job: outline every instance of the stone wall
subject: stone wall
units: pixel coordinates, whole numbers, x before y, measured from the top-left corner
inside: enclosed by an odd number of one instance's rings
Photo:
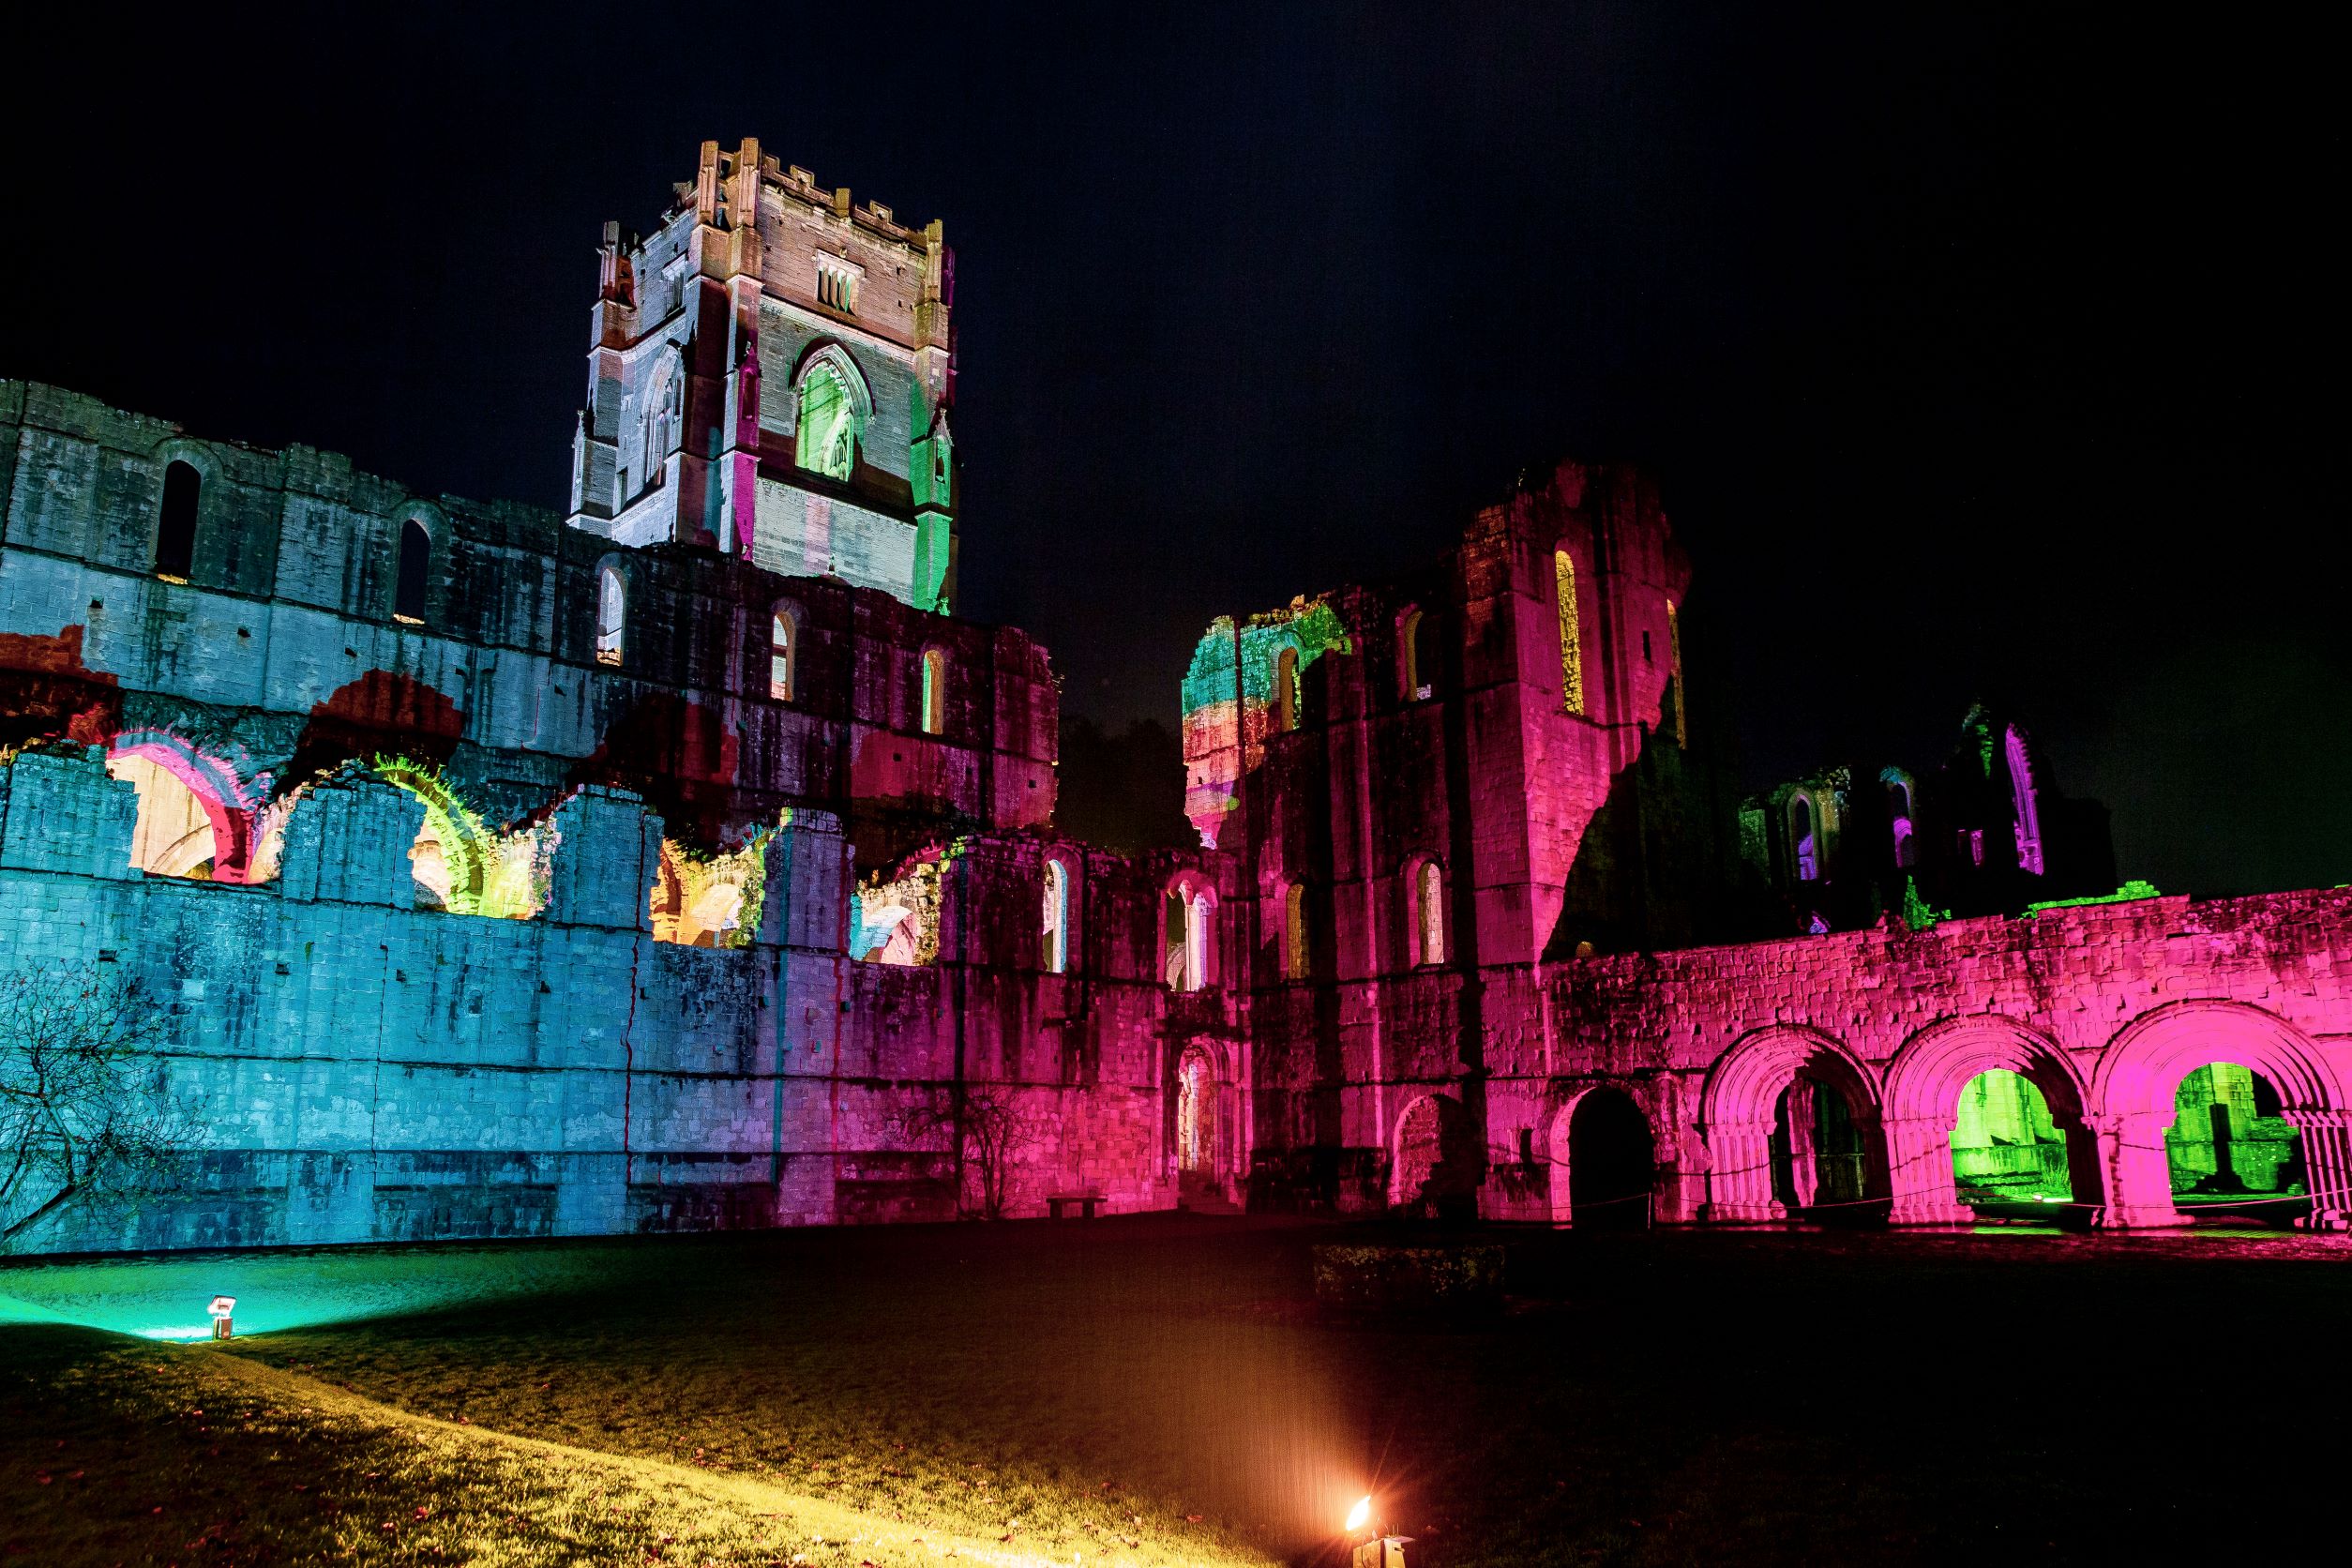
[[[1157,885],[1126,863],[1029,839],[976,838],[952,861],[939,962],[916,969],[854,962],[841,949],[852,858],[835,818],[803,809],[769,842],[761,927],[742,948],[687,948],[653,940],[645,911],[663,824],[630,795],[587,787],[558,807],[548,904],[537,919],[503,919],[415,910],[407,858],[424,809],[409,792],[365,776],[340,776],[308,791],[291,817],[279,878],[243,887],[130,870],[133,792],[106,774],[102,750],[53,747],[15,754],[0,771],[0,967],[115,972],[169,1011],[168,1093],[205,1131],[176,1189],[116,1216],[68,1215],[31,1238],[40,1249],[204,1246],[581,1233],[953,1215],[957,1167],[945,1137],[911,1130],[908,1113],[960,1095],[1002,1103],[1017,1116],[1009,1212],[1040,1213],[1050,1193],[1093,1191],[1116,1210],[1173,1202],[1166,1089],[1173,1066],[1149,918]],[[1079,889],[1069,972],[1039,973],[1033,894],[1047,852],[1063,856]]]

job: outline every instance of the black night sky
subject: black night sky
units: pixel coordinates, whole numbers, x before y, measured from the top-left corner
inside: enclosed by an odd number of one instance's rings
[[[1849,755],[1933,763],[1975,697],[2011,705],[2036,730],[2064,789],[2109,803],[2123,872],[2199,894],[2352,882],[2352,671],[2340,502],[2344,133],[2331,49],[2246,7],[2158,35],[2159,13],[2042,7],[2003,20],[1893,8],[1193,6],[1159,13],[788,6],[433,14],[415,7],[374,27],[318,9],[158,32],[110,11],[101,32],[16,50],[0,175],[11,225],[0,373],[58,382],[219,436],[332,447],[414,488],[563,505],[601,220],[648,228],[704,140],[744,137],[916,222],[942,217],[957,256],[965,611],[1028,626],[1054,651],[1075,712],[1174,721],[1177,677],[1203,624],[1428,557],[1521,472],[1561,455],[1626,456],[1655,465],[1699,575],[1687,610],[1724,666],[1692,701],[1734,706],[1751,783]]]

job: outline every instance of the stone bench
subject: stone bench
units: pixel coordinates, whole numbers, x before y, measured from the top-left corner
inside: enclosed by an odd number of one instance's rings
[[[1104,1200],[1099,1193],[1077,1193],[1073,1194],[1048,1195],[1047,1199],[1050,1218],[1058,1220],[1063,1218],[1065,1206],[1077,1205],[1081,1218],[1090,1219],[1093,1217],[1097,1206]]]

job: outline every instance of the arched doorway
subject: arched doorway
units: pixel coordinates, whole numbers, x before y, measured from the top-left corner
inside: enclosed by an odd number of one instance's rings
[[[2164,1135],[2173,1203],[2186,1215],[2288,1224],[2309,1214],[2309,1189],[2298,1128],[2284,1117],[2278,1090],[2262,1074],[2236,1063],[2217,1061],[2185,1075],[2175,1091],[2175,1117]]]
[[[1390,1199],[1393,1209],[1416,1215],[1459,1219],[1475,1217],[1478,1179],[1476,1140],[1470,1137],[1468,1117],[1460,1102],[1444,1093],[1428,1093],[1410,1103],[1395,1125],[1390,1172]]]
[[[1802,1211],[1823,1220],[1876,1221],[1885,1216],[1890,1188],[1887,1152],[1873,1075],[1836,1041],[1814,1030],[1773,1024],[1740,1039],[1711,1068],[1701,1103],[1709,1168],[1706,1218],[1714,1223],[1768,1223]]]
[[[2108,1223],[2128,1227],[2165,1227],[2239,1209],[2244,1218],[2295,1219],[2316,1228],[2342,1229],[2352,1222],[2345,1195],[2352,1186],[2352,1121],[2332,1067],[2298,1029],[2262,1009],[2244,1003],[2199,1000],[2168,1004],[2126,1024],[2103,1055],[2091,1094],[2110,1193]]]
[[[1578,1229],[1645,1229],[1651,1221],[1655,1164],[1653,1138],[1648,1119],[1628,1094],[1612,1088],[1597,1088],[1585,1094],[1572,1109],[1568,1135],[1571,1221]]]
[[[1981,1218],[2041,1218],[2054,1221],[2073,1214],[2075,1196],[2068,1138],[2058,1125],[2047,1097],[2030,1077],[1996,1066],[1969,1078],[1960,1089],[1950,1142],[1955,1195]]]

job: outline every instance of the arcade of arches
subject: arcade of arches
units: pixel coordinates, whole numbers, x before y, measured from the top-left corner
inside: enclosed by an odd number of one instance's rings
[[[1548,1217],[1558,1224],[1627,1224],[1615,1206],[1670,1221],[1759,1224],[1802,1219],[1957,1227],[1990,1221],[2139,1228],[2179,1226],[2203,1219],[2343,1228],[2352,1179],[2352,1148],[2340,1082],[2322,1046],[2280,1018],[2250,1004],[2209,1002],[2162,1005],[2129,1022],[2095,1051],[2066,1051],[2013,1021],[1983,1014],[1922,1029],[1883,1061],[1859,1056],[1831,1035],[1785,1025],[1752,1031],[1711,1063],[1685,1134],[1662,1111],[1660,1080],[1581,1079],[1550,1114]],[[1412,1181],[1426,1181],[1435,1123],[1416,1129],[1417,1105],[1398,1126],[1394,1183],[1400,1202]]]

